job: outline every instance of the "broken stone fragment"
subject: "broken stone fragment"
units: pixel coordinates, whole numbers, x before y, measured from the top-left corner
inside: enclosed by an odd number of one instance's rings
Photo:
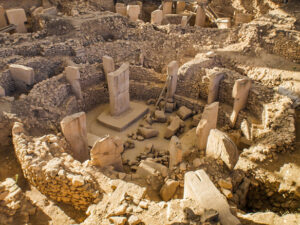
[[[124,225],[126,223],[127,219],[126,217],[110,217],[109,220],[111,222],[115,225]]]
[[[230,190],[232,190],[232,184],[230,179],[225,179],[227,180],[221,179],[220,180],[219,178],[218,183],[220,186],[220,187]]]
[[[167,118],[164,112],[160,110],[156,110],[154,113],[154,117],[155,121],[162,123],[165,123],[167,120]]]
[[[57,8],[55,7],[51,7],[49,8],[43,9],[41,13],[44,14],[53,15],[57,15]]]
[[[182,127],[184,126],[184,122],[177,116],[175,116],[170,118],[170,124],[167,128],[165,132],[165,133],[164,137],[168,139],[175,135],[178,130]]]
[[[101,167],[106,167],[113,166],[115,170],[119,171],[123,171],[123,166],[122,161],[121,154],[123,151],[123,143],[120,138],[116,137],[111,137],[108,135],[101,139],[100,139],[96,142],[91,150],[90,155],[91,155],[91,159],[90,163],[93,165]]]
[[[200,170],[193,172],[189,172],[185,174],[184,183],[184,199],[191,199],[195,200],[197,204],[201,207],[208,209],[212,209],[216,210],[219,214],[221,224],[226,225],[239,225],[241,224],[237,218],[231,214],[229,205],[225,198],[214,185],[207,175],[204,170]]]
[[[138,133],[142,135],[145,139],[147,139],[158,136],[159,132],[156,130],[152,128],[145,127],[141,127],[139,128],[138,129]]]
[[[188,118],[192,115],[192,110],[184,106],[181,106],[177,112],[177,114],[182,120],[186,120]]]
[[[160,191],[160,195],[163,200],[165,201],[169,201],[174,195],[176,191],[179,184],[179,182],[171,179],[168,179],[162,187]]]
[[[244,119],[241,124],[241,130],[243,134],[247,140],[251,140],[251,136],[250,129],[248,122],[246,119]]]
[[[233,169],[239,158],[239,153],[237,148],[234,142],[224,133],[216,129],[212,129],[210,132],[208,139],[206,150],[206,155],[212,157],[216,159],[218,158],[222,159],[229,169]]]
[[[128,219],[128,224],[131,225],[136,225],[140,223],[141,222],[141,218],[140,220],[137,216],[134,215],[131,215]]]

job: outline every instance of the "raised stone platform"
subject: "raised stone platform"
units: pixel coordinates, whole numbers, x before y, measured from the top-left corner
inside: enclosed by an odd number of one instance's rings
[[[108,106],[97,118],[98,121],[105,126],[118,131],[122,131],[138,120],[148,112],[148,107],[140,103],[134,102],[130,102],[130,109],[118,116],[113,116],[110,114],[110,110]]]

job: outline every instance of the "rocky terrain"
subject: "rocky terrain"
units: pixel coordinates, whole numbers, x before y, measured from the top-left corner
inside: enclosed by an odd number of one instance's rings
[[[267,0],[263,1],[221,0],[186,2],[86,0],[46,0],[0,1],[0,163],[0,224],[115,224],[119,225],[162,224],[300,224],[300,118],[300,3],[296,0]]]

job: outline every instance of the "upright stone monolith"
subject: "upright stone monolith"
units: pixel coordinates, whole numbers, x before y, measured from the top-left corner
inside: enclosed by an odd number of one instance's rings
[[[200,121],[196,129],[197,141],[197,145],[200,150],[205,150],[207,143],[208,137],[211,129],[215,129],[217,124],[218,114],[219,102],[215,102],[211,104],[206,106],[203,113]]]
[[[234,98],[234,102],[233,111],[230,118],[232,128],[235,124],[238,116],[238,114],[243,108],[245,108],[247,101],[250,88],[251,88],[252,82],[250,79],[246,78],[242,79],[240,79],[236,80],[234,85],[232,93],[232,97]]]
[[[110,105],[110,109],[111,115],[116,116],[117,116],[128,110],[130,107],[129,86],[129,63],[123,63],[119,69],[115,71],[108,74],[107,77],[109,93]]]
[[[115,66],[113,58],[109,56],[106,55],[102,57],[103,65],[103,67],[106,78],[107,80],[107,74],[111,73],[111,72],[115,71]]]
[[[73,152],[74,158],[82,162],[88,159],[89,159],[88,143],[87,139],[86,118],[86,114],[83,112],[79,112],[65,117],[60,123],[62,131],[66,139],[70,145]]]
[[[173,136],[169,144],[169,152],[170,156],[169,163],[169,168],[171,169],[175,166],[182,162],[182,158],[183,152],[180,140],[175,136]]]
[[[176,8],[176,14],[179,14],[184,12],[186,4],[184,1],[177,1]]]
[[[0,28],[2,28],[6,26],[7,26],[7,22],[5,16],[5,12],[4,8],[0,5]]]
[[[116,13],[117,13],[123,16],[127,16],[127,8],[125,4],[123,3],[116,3],[115,7]]]
[[[207,76],[209,80],[208,93],[208,98],[207,103],[210,104],[217,100],[218,99],[219,87],[220,82],[224,77],[224,73],[216,72],[217,73],[213,73]]]
[[[127,8],[127,16],[128,16],[130,21],[134,22],[137,21],[139,16],[141,7],[138,5],[128,5]]]
[[[177,83],[178,73],[179,65],[177,61],[173,61],[168,64],[167,73],[170,80],[169,80],[167,88],[167,99],[173,99],[176,91]]]
[[[167,0],[163,1],[163,12],[164,16],[166,14],[172,14],[172,8],[173,2],[171,1],[165,1]]]
[[[204,27],[205,25],[206,16],[205,11],[201,5],[199,5],[197,6],[196,17],[195,22],[195,26],[199,26]]]
[[[71,85],[72,89],[73,92],[78,99],[82,99],[83,98],[81,90],[80,81],[79,83],[80,76],[80,72],[78,67],[73,66],[69,66],[65,68],[66,76],[66,78]]]
[[[8,19],[9,24],[13,24],[16,25],[16,29],[17,33],[26,33],[27,31],[27,27],[26,29],[25,23],[27,20],[26,14],[24,9],[20,8],[18,9],[12,9],[6,10],[6,14]]]
[[[162,24],[163,16],[163,11],[161,10],[156,10],[152,12],[151,15],[151,24],[157,25],[161,25]]]

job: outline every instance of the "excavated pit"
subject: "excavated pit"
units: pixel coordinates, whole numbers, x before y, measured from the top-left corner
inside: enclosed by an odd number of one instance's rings
[[[207,17],[205,27],[193,26],[195,22],[194,5],[187,7],[187,12],[193,15],[188,26],[181,26],[174,5],[172,15],[160,25],[151,25],[151,12],[161,4],[155,1],[144,2],[139,22],[133,22],[118,14],[110,12],[111,2],[83,1],[56,1],[50,1],[58,13],[33,15],[31,6],[41,6],[32,1],[22,6],[28,17],[28,34],[18,34],[0,33],[0,85],[5,91],[5,96],[0,98],[0,149],[1,159],[0,182],[12,177],[37,211],[27,211],[21,207],[16,215],[23,215],[12,222],[13,216],[0,217],[0,224],[22,224],[28,221],[32,224],[71,224],[75,223],[90,224],[119,224],[112,217],[126,218],[124,224],[135,224],[128,221],[135,216],[139,218],[138,224],[194,224],[197,216],[203,218],[205,214],[196,207],[197,203],[184,197],[185,177],[189,172],[203,170],[230,205],[231,213],[244,224],[261,224],[260,214],[272,217],[272,224],[290,216],[290,225],[299,223],[300,182],[297,176],[300,170],[299,101],[300,59],[298,13],[290,14],[294,2],[279,6],[277,1],[269,1],[255,5],[242,1],[212,1],[210,5],[219,17],[235,17],[237,12],[252,15],[252,22],[234,26],[230,29],[219,29]],[[120,132],[104,126],[96,118],[109,107],[110,95],[102,56],[110,56],[114,61],[116,70],[128,61],[130,100],[148,108],[149,112]],[[237,149],[239,156],[234,168],[229,168],[225,160],[209,158],[205,149],[198,149],[196,130],[205,110],[210,90],[210,76],[215,73],[224,75],[217,86],[217,95],[215,101],[219,102],[216,129],[226,134]],[[78,158],[60,123],[66,117],[79,112],[85,112],[88,137],[88,161]],[[95,164],[91,151],[101,136],[120,137],[123,151],[120,157],[124,171],[113,166],[103,167]],[[164,113],[164,118],[157,118],[156,114],[165,109],[166,100],[155,106],[166,82],[169,62],[176,60],[179,65],[176,91],[173,97],[175,107],[169,112]],[[235,100],[232,95],[236,81],[245,78],[252,80],[245,108],[239,111],[236,122],[232,125],[231,118]],[[12,63],[33,68],[35,76],[34,83],[28,85],[13,79],[9,67]],[[177,137],[182,151],[182,159],[176,166],[169,168],[172,135]],[[80,74],[79,82],[82,98],[78,97],[67,77],[66,67],[77,66]],[[186,223],[170,217],[170,206],[177,213],[190,208],[196,217],[185,217]],[[180,116],[180,126],[171,136],[165,137],[168,128],[175,116]],[[141,133],[143,128],[156,130],[157,136],[148,138]],[[163,190],[168,183],[176,186],[168,198]],[[182,118],[180,112],[183,107],[190,110],[188,118]],[[21,7],[13,3],[0,2],[6,8]],[[150,169],[146,173],[140,169]],[[211,220],[209,224],[218,224]],[[269,215],[269,211],[276,213]]]

